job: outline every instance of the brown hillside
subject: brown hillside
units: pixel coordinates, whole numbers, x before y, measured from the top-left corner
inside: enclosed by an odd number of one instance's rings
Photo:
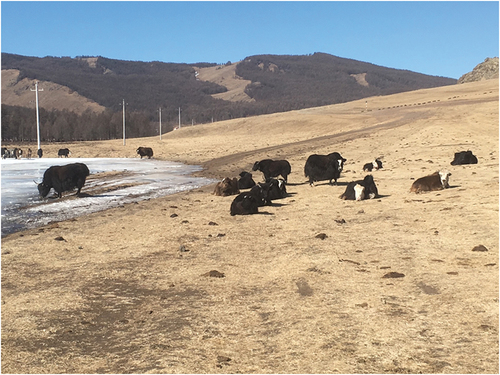
[[[229,65],[221,65],[204,68],[196,68],[198,75],[198,79],[215,83],[228,88],[227,92],[212,95],[212,97],[225,100],[237,102],[239,101],[248,102],[256,101],[249,97],[244,91],[245,87],[252,82],[251,81],[243,79],[235,74],[237,62]]]
[[[137,146],[153,146],[156,158],[203,165],[202,175],[219,178],[236,176],[241,170],[250,171],[254,161],[268,157],[289,159],[292,169],[287,190],[290,196],[260,209],[257,215],[231,217],[228,210],[234,197],[212,196],[213,186],[133,204],[7,236],[2,241],[2,373],[491,373],[498,374],[499,312],[499,179],[499,79],[410,92],[329,106],[182,128],[160,138],[129,139],[124,147],[121,140],[67,144],[75,157],[134,157]],[[302,172],[309,154],[338,151],[348,160],[337,187],[321,182],[310,188]],[[372,200],[356,202],[338,199],[349,181],[363,178],[362,165],[383,156],[384,168],[372,173],[381,196]],[[443,168],[451,171],[450,189],[417,195],[409,192],[413,180]],[[478,165],[450,166],[455,152],[470,149],[478,158]],[[60,144],[43,145],[44,155],[55,156]],[[255,181],[261,180],[261,172],[253,172]]]
[[[39,89],[44,89],[39,95],[39,107],[48,110],[68,110],[80,114],[89,109],[94,112],[102,112],[105,108],[71,90],[67,87],[51,82],[43,81],[39,81]],[[1,72],[1,92],[2,104],[10,105],[14,106],[35,107],[35,93],[30,90],[35,88],[35,80],[24,78],[18,82],[19,71],[14,69],[3,69]]]

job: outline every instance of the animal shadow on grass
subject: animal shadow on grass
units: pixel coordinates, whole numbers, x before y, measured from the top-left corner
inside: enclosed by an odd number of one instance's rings
[[[439,190],[423,191],[416,194],[422,194],[437,193],[437,195],[438,195],[447,190],[456,189],[461,187],[461,185],[449,185],[448,188],[443,189]]]
[[[101,195],[94,195],[87,193],[82,192],[78,195],[75,194],[74,196],[78,198],[83,198],[94,197],[98,197]]]
[[[64,194],[60,199],[57,194],[58,193],[55,193],[50,196],[46,197],[46,198],[50,200],[54,200],[58,199],[61,200],[65,200],[79,198],[88,197],[92,197],[92,195],[89,195],[85,193],[80,193],[78,196],[76,193],[72,194]]]
[[[113,195],[105,194],[91,194],[83,192],[81,192],[78,196],[75,192],[75,194],[69,194],[65,195],[60,199],[71,199],[88,198],[92,198],[109,197]],[[56,194],[52,196],[48,198],[50,199],[56,199],[58,198],[57,194]]]
[[[350,181],[338,181],[335,185],[335,183],[330,184],[329,181],[316,181],[312,187],[316,186],[320,186],[325,185],[334,187],[337,186],[346,186],[348,185]],[[309,184],[309,181],[305,181],[307,182],[301,183],[304,184]]]
[[[265,211],[260,211],[254,214],[252,215],[274,215],[276,214]],[[246,215],[240,215],[243,216],[248,216]]]
[[[274,207],[282,207],[288,205],[284,203],[277,203],[273,201],[272,201],[270,205],[267,206]]]
[[[346,186],[351,182],[349,181],[340,181],[342,182],[337,182],[337,184],[331,184],[331,186]]]

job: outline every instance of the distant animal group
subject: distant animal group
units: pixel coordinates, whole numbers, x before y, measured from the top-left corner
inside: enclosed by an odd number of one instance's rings
[[[286,160],[279,160],[265,159],[254,163],[252,171],[262,171],[265,182],[256,184],[251,173],[244,171],[240,173],[239,179],[227,177],[216,184],[213,194],[220,196],[236,195],[230,206],[230,215],[245,215],[258,213],[258,207],[272,204],[272,200],[288,197],[286,186],[291,169],[290,163]],[[304,168],[304,174],[312,188],[317,181],[325,181],[336,185],[347,160],[336,151],[327,155],[312,154],[307,158]],[[358,201],[380,197],[373,175],[368,174],[363,179],[349,182],[345,190],[339,197],[340,199]],[[410,191],[417,193],[441,190],[449,187],[449,178],[452,174],[448,171],[438,171],[430,175],[419,178],[413,182]],[[477,164],[477,157],[473,155],[471,151],[463,151],[456,153],[451,165]],[[374,160],[363,165],[363,172],[372,172],[383,168],[383,164],[379,157]],[[249,191],[240,192],[245,189]]]
[[[26,154],[23,153],[23,150],[19,148],[9,149],[2,147],[1,150],[1,155],[2,159],[10,158],[21,159],[25,154],[25,158],[31,159],[33,154],[31,148],[28,148]],[[58,149],[58,157],[63,157],[63,156],[67,158],[71,153],[68,148]],[[41,148],[37,150],[37,156],[42,159],[43,154],[43,150]]]
[[[22,158],[24,154],[22,149],[18,148],[9,149],[5,147],[1,147],[1,157],[4,159],[9,158],[13,158],[18,159]],[[153,156],[153,152],[152,148],[148,147],[139,147],[136,151],[141,158],[146,157],[150,160]],[[67,148],[62,148],[58,150],[58,157],[68,157],[71,155],[71,151]],[[32,158],[32,152],[31,148],[28,148],[26,154],[26,158]],[[37,155],[40,159],[43,155],[43,151],[41,148],[37,150]]]
[[[18,148],[8,149],[4,147],[2,147],[1,150],[1,155],[2,159],[11,158],[19,159],[22,157],[23,153],[22,149]]]

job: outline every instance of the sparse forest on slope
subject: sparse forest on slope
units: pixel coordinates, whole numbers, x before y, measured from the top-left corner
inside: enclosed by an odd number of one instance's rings
[[[196,124],[339,103],[376,95],[383,95],[419,89],[455,84],[457,80],[382,67],[371,64],[320,53],[298,56],[261,55],[248,57],[236,65],[236,75],[251,82],[244,91],[253,101],[231,101],[216,99],[212,95],[226,92],[227,88],[219,84],[197,79],[196,68],[217,66],[209,63],[183,64],[113,60],[101,57],[50,57],[38,58],[2,53],[2,69],[14,69],[19,71],[18,81],[24,78],[57,83],[106,108],[102,114],[86,113],[75,115],[61,111],[47,110],[41,114],[42,140],[66,141],[116,138],[120,137],[121,105],[124,99],[127,104],[127,127],[134,136],[152,136],[158,133],[158,108],[162,108],[163,132],[171,130],[178,122],[178,108],[182,110],[182,124]],[[33,140],[36,136],[33,105],[29,116],[22,107],[9,106],[2,104],[2,140]],[[71,124],[69,129],[59,129],[64,124]],[[9,92],[1,92],[4,98],[13,94]]]
[[[176,107],[192,104],[202,104],[209,95],[226,91],[224,87],[209,82],[197,81],[194,76],[194,70],[192,66],[185,64],[179,64],[155,62],[140,62],[115,60],[99,57],[89,62],[89,58],[49,57],[41,58],[27,57],[2,53],[2,69],[18,69],[21,73],[18,79],[27,78],[53,82],[66,86],[84,96],[112,110],[119,110],[123,97],[128,101],[132,111],[155,110],[161,105],[165,106],[170,105]]]

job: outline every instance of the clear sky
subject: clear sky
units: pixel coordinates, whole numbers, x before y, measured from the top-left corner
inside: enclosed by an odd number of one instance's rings
[[[1,51],[28,56],[99,56],[123,60],[187,63],[206,62],[216,63],[237,62],[248,56],[260,54],[299,55],[321,52],[393,68],[404,69],[426,74],[457,78],[470,71],[485,58],[499,56],[499,1],[426,1],[422,2],[302,1],[219,1],[150,1],[83,1],[79,2],[1,1]]]

